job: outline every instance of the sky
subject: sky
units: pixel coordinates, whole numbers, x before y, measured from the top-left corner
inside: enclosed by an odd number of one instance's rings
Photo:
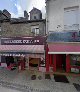
[[[19,17],[23,17],[24,15],[24,10],[25,10],[29,13],[33,7],[35,7],[41,10],[43,14],[43,19],[45,16],[45,0],[1,0],[0,3],[0,10],[6,9],[11,13],[11,17],[14,18]]]

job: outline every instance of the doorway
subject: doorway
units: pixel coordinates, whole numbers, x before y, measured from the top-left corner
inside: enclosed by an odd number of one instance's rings
[[[39,68],[39,63],[40,59],[38,58],[29,58],[29,69],[34,70],[38,70]]]
[[[57,54],[56,57],[56,67],[57,71],[61,72],[65,72],[66,70],[66,54]]]

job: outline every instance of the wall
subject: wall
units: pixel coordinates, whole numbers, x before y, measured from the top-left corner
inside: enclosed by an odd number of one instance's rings
[[[45,23],[41,22],[37,22],[27,23],[22,23],[14,24],[10,24],[10,22],[3,22],[2,25],[2,29],[1,33],[2,37],[9,37],[13,36],[11,37],[22,36],[34,36],[33,32],[32,34],[31,31],[31,26],[39,25],[40,33],[41,36],[45,35]]]
[[[38,13],[32,14],[31,12],[30,19],[31,20],[35,20],[34,17],[35,15],[36,19],[40,19],[40,14]]]
[[[46,4],[46,12],[47,12],[47,16],[46,17],[47,19],[46,19],[46,22],[47,22],[47,27],[46,27],[47,33],[48,31],[61,31],[64,30],[64,8],[67,8],[67,7],[80,6],[80,0],[48,0]],[[80,17],[78,17],[78,23],[80,24]],[[79,16],[80,16],[80,7],[79,7]],[[58,27],[59,24],[61,27]],[[79,26],[79,29],[80,29],[80,26]],[[57,28],[58,27],[58,28]]]

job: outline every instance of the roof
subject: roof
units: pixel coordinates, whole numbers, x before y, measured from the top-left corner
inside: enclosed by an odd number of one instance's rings
[[[4,15],[6,18],[2,18],[1,16],[0,20],[1,22],[6,21],[4,22],[9,22],[10,20],[10,18],[4,13],[2,13],[4,12],[0,10],[0,14]]]
[[[12,18],[10,22],[12,24],[24,23],[28,23],[37,22],[46,22],[46,19],[34,20],[28,20],[25,18],[20,19],[16,18]]]
[[[36,10],[40,12],[42,12],[40,10],[34,7],[33,8],[29,13],[30,13]]]

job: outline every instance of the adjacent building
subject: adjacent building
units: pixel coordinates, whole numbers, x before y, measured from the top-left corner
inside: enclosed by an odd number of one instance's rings
[[[78,30],[79,32],[80,28],[80,16],[79,18],[80,14],[80,0],[46,0],[46,19],[47,29],[46,27],[47,32],[54,31],[71,31],[69,30],[77,31]]]
[[[67,72],[67,73],[71,72],[80,73],[80,16],[79,18],[80,14],[80,0],[46,0],[46,31],[48,35],[47,42],[47,50],[46,61],[47,59],[46,64],[46,69],[47,71],[62,72]]]

